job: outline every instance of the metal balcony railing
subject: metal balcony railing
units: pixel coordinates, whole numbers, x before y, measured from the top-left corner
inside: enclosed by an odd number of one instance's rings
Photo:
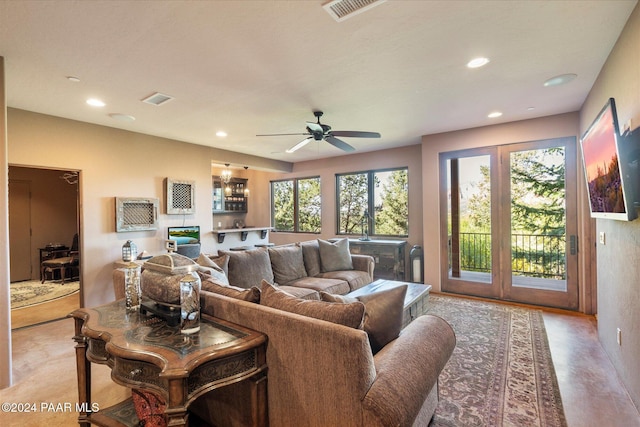
[[[526,276],[562,280],[566,280],[565,259],[566,240],[564,235],[534,234],[512,234],[511,238],[512,268],[512,274]],[[460,233],[459,237],[460,257],[460,269],[464,271],[491,272],[491,233]],[[448,242],[451,249],[451,235]]]

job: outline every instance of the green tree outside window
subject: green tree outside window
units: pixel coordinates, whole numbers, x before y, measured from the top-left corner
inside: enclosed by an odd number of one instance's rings
[[[271,203],[272,209],[272,226],[278,231],[320,233],[321,229],[321,200],[320,177],[312,178],[301,178],[289,180],[275,181],[271,181],[272,197]]]

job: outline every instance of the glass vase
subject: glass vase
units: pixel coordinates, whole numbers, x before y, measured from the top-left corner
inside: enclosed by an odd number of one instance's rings
[[[200,278],[196,272],[189,272],[180,281],[180,296],[181,314],[180,331],[184,334],[193,334],[199,332],[200,328],[200,298],[201,282]]]
[[[139,309],[141,304],[141,286],[140,282],[141,274],[141,268],[138,264],[131,262],[124,269],[125,303],[126,309],[129,311],[134,311]]]

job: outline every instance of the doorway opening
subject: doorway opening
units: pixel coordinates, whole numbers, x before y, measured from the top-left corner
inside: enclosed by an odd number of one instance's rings
[[[79,171],[52,169],[14,165],[9,165],[9,217],[11,312],[13,329],[62,318],[80,305],[81,272],[79,238],[80,231]],[[43,262],[54,258],[63,260],[71,256],[71,262],[63,268],[42,268]]]

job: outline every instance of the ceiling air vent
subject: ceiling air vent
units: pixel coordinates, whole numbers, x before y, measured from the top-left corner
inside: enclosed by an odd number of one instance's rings
[[[163,105],[165,103],[173,99],[175,99],[174,98],[168,95],[157,92],[153,94],[146,98],[142,99],[142,102],[157,106]]]
[[[333,0],[324,4],[323,7],[336,21],[340,22],[374,7],[386,1],[387,0]]]

